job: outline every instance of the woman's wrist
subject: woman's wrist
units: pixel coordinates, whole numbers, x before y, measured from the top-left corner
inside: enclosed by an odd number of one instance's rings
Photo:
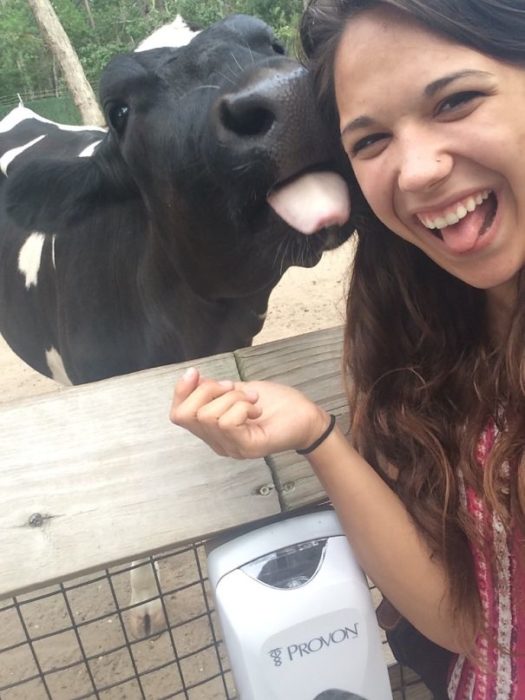
[[[336,424],[336,419],[335,415],[331,414],[327,414],[329,420],[328,424],[325,428],[316,439],[311,442],[307,447],[295,450],[300,455],[307,455],[311,454],[315,450],[325,441],[333,430]]]
[[[296,452],[302,455],[309,456],[317,447],[316,443],[322,444],[332,431],[334,426],[331,427],[332,419],[331,414],[315,404],[312,404],[313,411],[308,410],[309,416],[306,424],[307,428],[303,434],[304,436],[300,444],[295,447]]]

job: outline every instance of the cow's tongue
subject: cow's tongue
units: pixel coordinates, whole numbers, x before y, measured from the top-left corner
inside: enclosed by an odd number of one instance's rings
[[[482,235],[488,227],[494,214],[492,197],[489,197],[483,204],[479,206],[456,224],[440,229],[443,240],[448,249],[455,253],[461,253],[466,252],[473,248],[480,235]]]
[[[347,222],[350,215],[350,199],[347,185],[341,176],[332,172],[313,172],[298,177],[270,193],[267,201],[277,214],[293,228],[304,234],[310,235],[328,226],[335,225],[342,225]]]

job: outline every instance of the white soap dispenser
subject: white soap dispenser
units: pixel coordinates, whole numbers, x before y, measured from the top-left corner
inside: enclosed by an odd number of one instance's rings
[[[366,580],[357,563],[335,513],[331,509],[284,520],[252,531],[214,549],[208,555],[209,576],[240,700],[393,700],[375,614]]]

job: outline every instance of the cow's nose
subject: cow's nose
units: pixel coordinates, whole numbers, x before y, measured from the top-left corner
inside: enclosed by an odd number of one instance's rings
[[[237,137],[262,137],[270,131],[277,118],[275,112],[264,96],[254,91],[244,91],[239,93],[225,96],[221,99],[218,112],[220,124],[225,131]]]
[[[250,174],[256,178],[254,162],[258,164],[257,176],[276,182],[284,180],[303,169],[326,162],[339,152],[339,143],[333,139],[331,131],[326,128],[317,108],[312,85],[306,69],[293,60],[280,57],[266,61],[261,65],[255,64],[241,75],[236,85],[228,83],[223,93],[218,94],[211,108],[209,138],[209,163],[216,162],[219,169],[224,170],[225,161],[236,168],[235,173]]]

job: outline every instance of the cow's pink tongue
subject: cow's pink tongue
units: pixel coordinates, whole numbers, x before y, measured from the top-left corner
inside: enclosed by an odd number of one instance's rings
[[[456,224],[440,229],[443,240],[448,249],[455,253],[461,253],[466,252],[473,248],[478,238],[484,231],[486,227],[486,223],[491,215],[491,204],[489,199],[479,206]]]
[[[341,176],[332,172],[313,172],[301,176],[270,193],[267,201],[277,214],[293,228],[304,234],[309,235],[315,233],[325,227],[333,225],[344,225],[350,216],[350,199],[347,185]]]

